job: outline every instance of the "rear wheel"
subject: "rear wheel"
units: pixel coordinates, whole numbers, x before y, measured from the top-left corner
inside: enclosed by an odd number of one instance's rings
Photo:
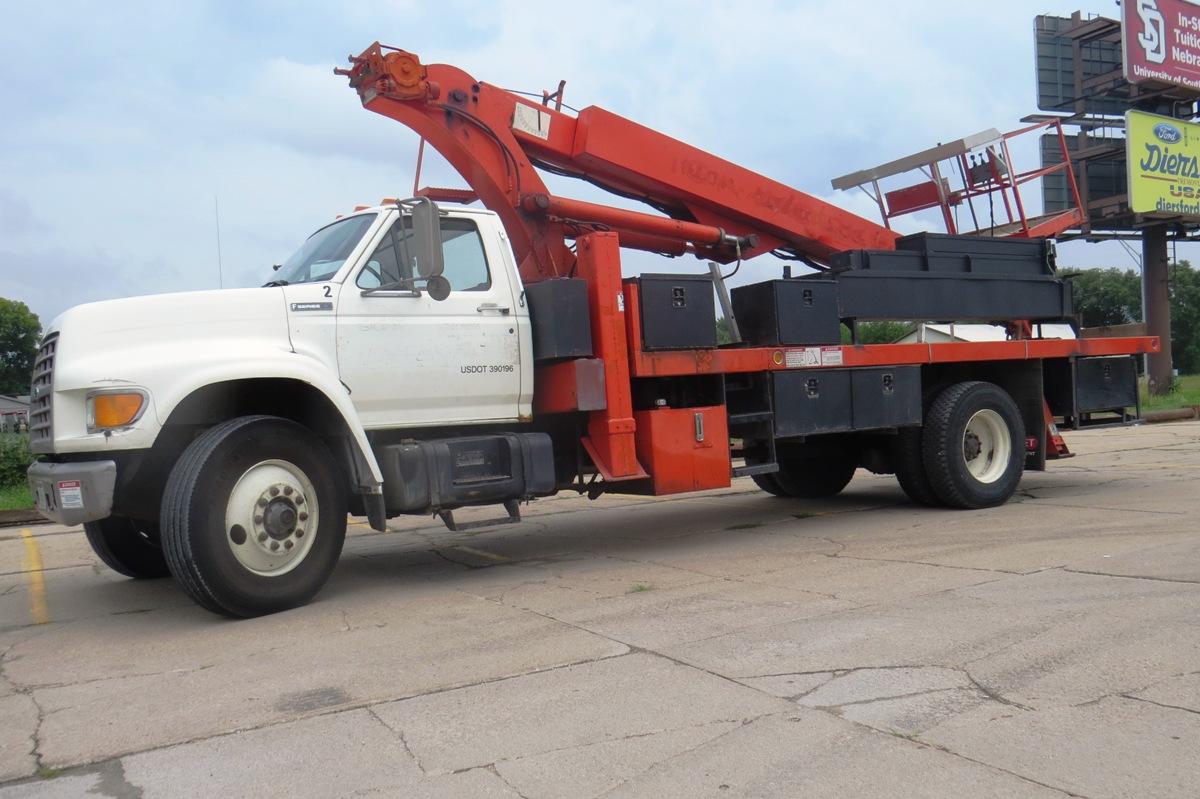
[[[206,431],[185,450],[169,477],[164,493],[162,517],[164,549],[171,572],[194,601],[215,612],[242,617],[260,615],[302,605],[314,596],[330,576],[341,552],[346,528],[346,493],[326,446],[311,431],[289,420],[267,416],[250,416],[231,420]]]
[[[778,497],[793,498],[822,498],[834,496],[841,492],[851,480],[857,468],[857,459],[836,457],[780,460],[780,470],[776,473],[754,476],[755,483],[764,490]]]
[[[101,520],[84,524],[85,535],[94,552],[108,567],[122,575],[137,579],[148,579],[165,577],[170,573],[160,544],[157,525],[118,516],[111,516]]]
[[[1022,418],[1014,400],[1003,390],[992,383],[973,381],[952,385],[936,397],[926,417],[922,441],[925,470],[933,490],[941,501],[951,507],[969,509],[995,506],[1005,503],[1016,490],[1024,470],[1025,436]]]
[[[892,444],[891,453],[893,466],[898,483],[907,496],[915,503],[931,507],[938,507],[944,504],[935,492],[926,472],[923,456],[922,440],[923,428],[900,428]]]
[[[777,497],[785,497],[787,496],[779,485],[775,480],[775,473],[754,475],[753,474],[752,479],[759,488]]]

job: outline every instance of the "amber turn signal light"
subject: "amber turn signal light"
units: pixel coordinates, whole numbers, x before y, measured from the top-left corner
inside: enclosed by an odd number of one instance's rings
[[[128,424],[137,418],[145,401],[144,396],[140,393],[116,393],[100,394],[93,397],[92,426],[99,429],[107,429],[120,427]]]

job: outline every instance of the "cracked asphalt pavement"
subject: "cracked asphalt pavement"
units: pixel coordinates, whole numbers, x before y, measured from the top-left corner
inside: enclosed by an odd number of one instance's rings
[[[396,520],[385,535],[354,524],[335,578],[308,607],[260,619],[230,622],[195,607],[169,581],[125,581],[98,563],[77,527],[0,528],[0,798],[79,796],[689,797],[782,796],[1196,797],[1200,789],[1200,422],[1069,434],[1076,457],[1025,477],[1019,495],[1002,508],[971,512],[922,509],[907,503],[893,480],[860,472],[842,496],[817,502],[775,499],[738,480],[730,490],[666,499],[564,497],[533,503],[523,524],[456,535],[428,519]]]

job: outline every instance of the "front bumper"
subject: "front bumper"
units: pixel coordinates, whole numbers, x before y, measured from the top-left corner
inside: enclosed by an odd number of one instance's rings
[[[45,517],[62,524],[72,526],[101,519],[111,515],[116,479],[116,462],[111,460],[57,463],[41,462],[32,465],[27,473],[30,488],[38,511]]]

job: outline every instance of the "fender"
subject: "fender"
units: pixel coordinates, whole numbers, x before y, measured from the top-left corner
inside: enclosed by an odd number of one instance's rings
[[[293,379],[310,385],[327,398],[339,414],[354,440],[358,459],[369,471],[374,481],[372,493],[381,493],[383,480],[382,473],[350,398],[348,391],[323,363],[307,356],[287,350],[276,350],[269,353],[239,353],[237,360],[208,363],[200,367],[193,362],[187,380],[172,383],[165,393],[156,396],[155,408],[160,426],[165,424],[170,415],[181,402],[196,391],[213,384],[251,379]]]

